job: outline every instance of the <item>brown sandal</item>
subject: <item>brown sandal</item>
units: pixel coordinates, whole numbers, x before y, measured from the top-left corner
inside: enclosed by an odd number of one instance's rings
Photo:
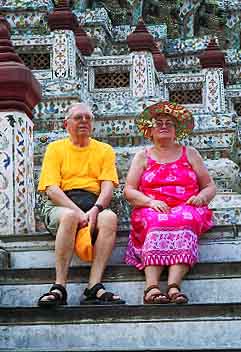
[[[143,300],[144,304],[166,304],[170,302],[170,300],[167,294],[161,292],[159,286],[155,285],[152,285],[148,287],[144,292]],[[156,293],[150,294],[148,298],[146,298],[147,294],[154,288],[159,290],[159,293]]]
[[[175,283],[168,285],[167,290],[167,296],[169,297],[170,301],[170,303],[181,304],[189,303],[188,302],[188,297],[183,293],[181,291],[180,286]],[[176,292],[170,295],[169,293],[168,293],[171,288],[175,288],[179,290],[179,292]]]

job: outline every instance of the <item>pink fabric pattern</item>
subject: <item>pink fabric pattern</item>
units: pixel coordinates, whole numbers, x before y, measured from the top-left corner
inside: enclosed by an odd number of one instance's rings
[[[139,190],[151,198],[166,202],[171,209],[169,213],[164,213],[158,212],[151,208],[144,207],[140,208],[134,208],[131,215],[131,228],[128,245],[125,258],[126,263],[136,266],[140,271],[149,265],[166,266],[183,263],[193,266],[198,261],[198,237],[212,227],[212,212],[207,206],[197,207],[185,204],[188,199],[193,195],[197,195],[199,191],[197,176],[189,162],[186,155],[186,147],[182,147],[182,156],[177,161],[161,164],[151,158],[147,151],[147,167],[140,178]]]

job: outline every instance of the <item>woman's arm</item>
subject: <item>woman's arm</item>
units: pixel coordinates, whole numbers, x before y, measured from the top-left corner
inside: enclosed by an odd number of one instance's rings
[[[211,176],[210,176],[201,156],[199,153],[195,148],[190,147],[188,148],[187,149],[187,156],[189,161],[197,175],[200,189],[200,191],[197,196],[192,196],[187,202],[187,204],[200,205],[207,205],[213,199],[216,194],[216,186]]]
[[[140,151],[135,155],[132,161],[126,180],[126,182],[124,190],[124,194],[126,198],[130,203],[133,206],[137,207],[148,206],[149,203],[151,199],[138,190],[139,182],[140,182],[140,178],[145,168],[146,159],[144,151]]]
[[[146,167],[146,156],[144,151],[142,151],[137,153],[133,159],[127,176],[126,183],[124,191],[125,196],[132,206],[137,207],[149,207],[161,212],[168,212],[169,208],[166,203],[161,201],[155,200],[147,196],[138,190],[140,179],[141,176]]]

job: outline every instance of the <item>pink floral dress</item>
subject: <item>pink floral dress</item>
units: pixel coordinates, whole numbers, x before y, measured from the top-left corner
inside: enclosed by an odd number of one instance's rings
[[[162,213],[148,207],[134,208],[131,215],[131,230],[125,258],[126,263],[134,266],[141,270],[148,266],[167,266],[184,263],[192,266],[198,261],[198,237],[212,227],[212,212],[207,206],[197,207],[185,204],[191,196],[199,194],[199,188],[197,176],[186,156],[186,147],[182,147],[182,156],[177,161],[166,163],[160,163],[150,157],[149,151],[146,151],[147,159],[147,167],[142,174],[139,185],[139,190],[149,197],[166,202],[171,209],[169,213]]]

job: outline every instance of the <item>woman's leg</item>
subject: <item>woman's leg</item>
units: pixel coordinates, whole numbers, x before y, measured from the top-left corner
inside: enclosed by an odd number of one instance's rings
[[[189,265],[185,264],[177,264],[169,266],[168,279],[168,285],[177,284],[179,287],[181,284],[182,280],[185,275],[189,270]],[[174,287],[169,289],[168,293],[170,296],[174,294],[179,292],[178,288],[177,288]]]
[[[159,285],[160,280],[160,276],[162,272],[164,267],[162,266],[146,266],[144,270],[146,279],[146,283],[145,288],[147,288],[152,285]]]
[[[145,290],[152,286],[158,286],[159,288],[160,280],[160,276],[162,272],[164,267],[162,266],[148,266],[144,269],[146,281],[145,284]],[[145,300],[149,300],[151,296],[155,294],[159,294],[160,295],[156,298],[158,299],[161,298],[165,298],[165,295],[160,294],[160,289],[156,288],[152,288],[150,291],[145,294]]]

